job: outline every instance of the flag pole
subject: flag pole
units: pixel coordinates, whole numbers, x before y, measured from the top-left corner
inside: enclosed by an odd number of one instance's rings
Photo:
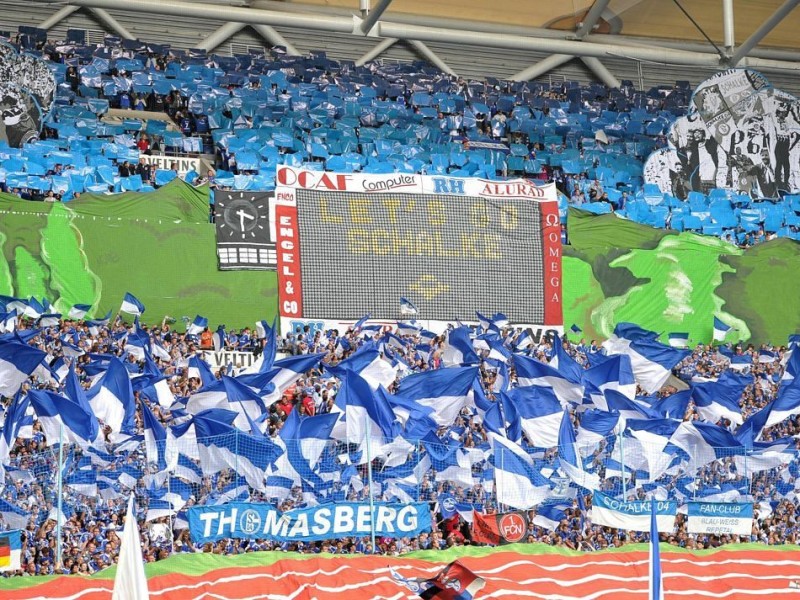
[[[623,432],[619,431],[618,435],[620,454],[620,461],[622,484],[623,500],[627,500],[626,484],[625,477],[624,450],[624,439]]]
[[[372,486],[372,478],[373,480],[371,454],[368,417],[366,414],[365,417],[366,447],[367,459],[368,481],[368,489],[370,512],[370,530],[371,542],[373,554],[376,552],[375,539],[375,525],[374,502]]]
[[[62,526],[61,526],[63,502],[63,420],[61,418],[59,438],[59,449],[57,487],[57,492],[58,496],[57,501],[56,539],[56,568],[61,569],[62,565],[63,552],[62,545]]]

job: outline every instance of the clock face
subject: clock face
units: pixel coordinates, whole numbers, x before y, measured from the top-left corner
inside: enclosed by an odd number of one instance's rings
[[[217,203],[217,207],[223,218],[223,222],[220,226],[220,230],[231,240],[247,240],[256,237],[257,231],[263,230],[269,226],[269,212],[266,200],[244,192],[239,192],[238,195],[234,195],[227,199],[220,199]]]

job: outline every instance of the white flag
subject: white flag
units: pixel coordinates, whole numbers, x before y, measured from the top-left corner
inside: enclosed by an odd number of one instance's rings
[[[149,595],[145,572],[138,525],[134,514],[133,507],[134,498],[131,494],[126,515],[113,591],[112,600],[148,600]]]

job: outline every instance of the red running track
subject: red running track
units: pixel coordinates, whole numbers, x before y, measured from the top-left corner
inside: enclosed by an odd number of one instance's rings
[[[392,580],[388,566],[407,576],[431,576],[444,565],[416,559],[361,557],[352,559],[343,558],[285,559],[266,567],[230,568],[218,569],[199,576],[176,574],[158,576],[149,580],[150,598],[156,600],[251,600],[260,599],[283,600],[396,600],[418,598]],[[589,554],[579,556],[533,555],[500,552],[482,557],[465,557],[458,560],[487,580],[477,599],[490,598],[549,600],[644,600],[648,594],[648,555],[644,552]],[[686,553],[661,553],[665,599],[704,599],[739,600],[777,596],[800,599],[800,590],[789,589],[789,581],[800,580],[800,551],[720,551],[712,555],[696,556]],[[2,592],[3,600],[109,600],[114,581],[69,577],[62,578],[22,590]]]

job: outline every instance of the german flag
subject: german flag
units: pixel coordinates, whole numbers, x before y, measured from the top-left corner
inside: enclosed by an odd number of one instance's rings
[[[9,535],[0,535],[0,568],[5,567],[11,567],[11,541]]]

